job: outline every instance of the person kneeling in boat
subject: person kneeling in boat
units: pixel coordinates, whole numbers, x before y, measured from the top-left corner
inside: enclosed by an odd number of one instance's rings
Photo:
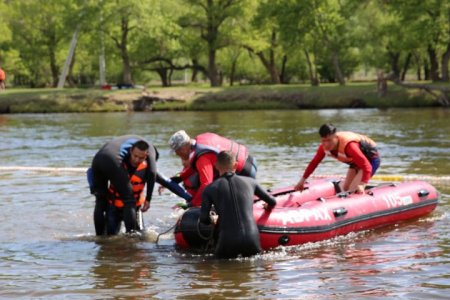
[[[96,235],[105,235],[105,227],[107,235],[117,234],[122,220],[124,221],[127,233],[143,229],[137,217],[137,211],[146,212],[149,208],[155,181],[164,185],[180,196],[184,196],[167,184],[157,172],[156,163],[159,155],[155,147],[138,135],[127,135],[116,138],[105,144],[94,156],[91,167],[87,173],[91,194],[95,195],[96,200],[94,212],[94,222]],[[142,196],[145,185],[147,185],[146,197]]]
[[[231,151],[223,151],[218,154],[217,161],[215,165],[220,174],[219,178],[205,188],[202,197],[203,201],[201,206],[200,221],[205,224],[211,224],[210,212],[213,204],[218,217],[218,238],[217,245],[215,249],[215,255],[220,258],[233,258],[239,255],[246,256],[250,256],[259,253],[261,250],[258,228],[253,215],[254,194],[267,203],[266,209],[270,209],[276,205],[276,200],[270,195],[252,178],[241,176],[235,174],[236,163],[235,156]]]
[[[257,170],[256,160],[249,154],[246,147],[236,142],[213,133],[205,133],[198,135],[192,140],[184,130],[180,130],[173,135],[169,141],[169,145],[172,151],[176,153],[182,160],[189,160],[191,170],[185,170],[180,178],[183,181],[197,171],[199,180],[199,184],[195,187],[196,191],[194,197],[188,206],[201,206],[202,193],[206,186],[218,177],[218,173],[214,166],[219,152],[224,151],[231,151],[236,157],[236,173],[240,175],[255,178]]]
[[[296,190],[303,190],[306,179],[313,173],[316,168],[326,155],[330,156],[342,162],[349,164],[349,168],[344,182],[340,187],[341,191],[346,191],[350,192],[363,193],[366,185],[371,177],[375,174],[380,164],[380,157],[374,141],[366,136],[352,132],[336,132],[336,128],[331,124],[325,124],[320,127],[319,132],[321,139],[321,143],[318,148],[315,156],[306,169],[302,177],[295,187]]]

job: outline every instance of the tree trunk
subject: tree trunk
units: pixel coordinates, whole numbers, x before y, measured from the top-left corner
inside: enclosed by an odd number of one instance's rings
[[[403,70],[401,74],[401,80],[404,81],[405,81],[405,79],[407,71],[408,71],[412,56],[412,55],[411,51],[407,56],[405,60],[404,67],[403,65]]]
[[[448,82],[449,80],[449,69],[450,51],[450,43],[448,43],[447,46],[447,48],[445,52],[442,56],[441,65],[441,72],[442,78],[441,78],[443,82]]]
[[[198,64],[198,60],[196,59],[192,59],[193,66],[192,71],[191,82],[196,82],[194,83],[198,82],[198,67],[197,69]]]
[[[168,78],[168,86],[172,86],[172,78],[174,70],[175,69],[171,68],[169,69]]]
[[[332,58],[333,64],[336,74],[336,78],[341,86],[344,86],[345,84],[345,79],[342,73],[340,65],[339,60],[338,54],[335,52],[333,52]]]
[[[266,69],[268,72],[270,76],[270,83],[273,84],[278,84],[280,83],[280,79],[278,71],[274,62],[274,61],[271,60],[273,59],[267,60],[263,52],[258,52],[257,55],[260,59],[263,65]]]
[[[388,56],[389,54],[391,64],[391,68],[393,75],[395,78],[396,79],[400,79],[401,74],[400,73],[399,61],[400,57],[400,53],[398,52],[394,52],[388,51]]]
[[[429,44],[427,50],[430,62],[430,79],[434,82],[438,81],[440,80],[439,76],[438,67],[438,61],[436,51],[433,47],[433,46]]]
[[[132,80],[131,69],[130,60],[128,51],[127,47],[128,41],[129,26],[129,22],[128,17],[124,16],[122,16],[121,23],[121,38],[120,49],[123,66],[123,84],[133,84]]]
[[[425,60],[424,63],[424,80],[430,80],[430,71],[429,69],[427,60]]]
[[[73,75],[73,68],[75,64],[76,56],[76,51],[74,51],[71,62],[70,62],[68,74],[67,79],[67,81],[70,87],[72,88],[76,87],[76,83],[74,78]]]
[[[422,60],[420,54],[416,53],[414,53],[413,56],[415,65],[417,66],[416,71],[416,77],[418,81],[421,81],[422,79],[422,75],[421,71],[422,67]]]
[[[233,59],[230,72],[230,81],[229,85],[232,86],[234,85],[235,74],[236,72],[237,63],[237,59]]]
[[[378,70],[377,73],[377,93],[379,97],[383,97],[386,95],[387,91],[387,80],[385,76],[384,77],[384,73],[382,70]]]
[[[156,71],[160,77],[161,81],[163,87],[167,87],[170,86],[167,72],[167,68],[157,68]]]
[[[310,58],[309,54],[305,49],[304,52],[307,62],[310,81],[311,86],[319,86],[319,81],[317,77],[317,73],[314,70],[313,64]]]
[[[280,81],[282,84],[286,84],[290,83],[287,81],[289,81],[287,77],[286,71],[287,59],[287,55],[284,55],[282,60],[282,64],[280,77]]]
[[[210,44],[210,48],[208,52],[208,76],[210,80],[210,83],[211,87],[216,87],[220,86],[220,81],[219,74],[217,69],[216,60],[216,51]]]

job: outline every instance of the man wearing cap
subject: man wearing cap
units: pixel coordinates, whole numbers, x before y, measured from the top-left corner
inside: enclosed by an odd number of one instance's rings
[[[172,151],[182,159],[189,160],[191,169],[198,173],[199,182],[197,192],[188,206],[201,206],[202,192],[206,186],[219,176],[217,169],[214,166],[217,160],[217,155],[222,151],[229,151],[235,155],[236,163],[236,173],[239,175],[255,178],[257,170],[256,160],[248,154],[248,149],[244,146],[234,141],[213,133],[205,133],[198,135],[192,140],[184,130],[180,130],[173,135],[169,141],[169,145]],[[192,172],[183,172],[187,174],[192,175]],[[186,178],[180,178],[183,180]]]

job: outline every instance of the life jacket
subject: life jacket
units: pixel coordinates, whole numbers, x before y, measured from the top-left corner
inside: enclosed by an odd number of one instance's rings
[[[199,135],[195,138],[196,142],[193,151],[190,156],[190,160],[192,168],[196,170],[195,166],[196,162],[201,155],[208,153],[214,153],[218,154],[222,151],[231,151],[236,157],[237,165],[236,170],[236,174],[242,171],[244,167],[249,154],[247,148],[243,145],[236,142],[213,133],[204,133]]]
[[[349,164],[353,162],[352,158],[347,156],[345,151],[346,146],[351,142],[355,142],[359,143],[361,150],[366,157],[369,161],[374,157],[378,156],[378,152],[376,147],[376,143],[368,137],[364,135],[351,132],[337,132],[336,135],[338,138],[338,144],[337,155],[333,154],[331,151],[325,150],[325,154],[334,158],[342,162]]]
[[[142,194],[145,186],[146,180],[148,162],[146,160],[138,165],[136,169],[133,174],[129,174],[130,182],[132,186],[133,196],[136,200],[136,207],[140,207],[144,204],[145,198]],[[113,185],[110,185],[109,192],[111,196],[110,203],[119,208],[124,208],[124,203],[119,194],[115,189]],[[123,166],[127,168],[125,164]]]
[[[200,186],[200,182],[199,177],[197,172],[195,172],[187,178],[183,180],[183,185],[186,190],[190,195],[194,196]]]
[[[0,81],[5,81],[6,79],[6,75],[3,69],[0,68]]]

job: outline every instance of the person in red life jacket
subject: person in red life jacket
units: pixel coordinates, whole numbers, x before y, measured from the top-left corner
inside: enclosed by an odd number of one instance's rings
[[[256,222],[253,215],[253,207],[255,195],[265,202],[265,207],[268,211],[276,205],[276,200],[270,195],[252,178],[236,175],[234,171],[236,166],[235,154],[230,151],[223,151],[218,154],[217,158],[216,167],[220,175],[220,177],[206,187],[202,195],[203,199],[200,214],[200,222],[207,224],[213,222],[218,224],[218,239],[214,254],[219,258],[234,258],[239,255],[246,256],[250,256],[261,252],[259,233]],[[210,216],[210,212],[213,205],[218,216],[217,220],[211,220]]]
[[[4,70],[0,67],[0,90],[2,90],[6,89],[6,74]]]
[[[169,141],[170,148],[182,159],[189,160],[191,170],[186,170],[180,178],[183,180],[192,175],[194,171],[198,173],[199,181],[199,185],[192,200],[188,206],[201,206],[201,196],[204,188],[219,176],[218,172],[214,167],[218,154],[222,151],[230,151],[236,156],[236,173],[239,175],[255,178],[257,170],[256,160],[249,155],[246,147],[236,142],[213,133],[204,133],[197,136],[192,140],[183,129],[173,135]]]
[[[369,180],[376,172],[380,164],[380,157],[374,141],[366,136],[352,132],[336,132],[336,128],[331,124],[325,124],[320,127],[319,132],[321,139],[321,143],[318,148],[315,156],[306,169],[302,177],[295,187],[296,190],[303,190],[306,179],[313,173],[316,168],[326,155],[330,156],[342,162],[350,165],[344,182],[339,188],[343,191],[347,191],[351,192],[364,193],[365,187]]]
[[[97,235],[103,235],[106,229],[106,234],[116,234],[120,229],[120,222],[124,221],[127,233],[144,229],[139,224],[137,218],[137,211],[145,212],[149,209],[155,182],[160,183],[181,197],[185,197],[182,193],[170,186],[157,171],[156,164],[159,155],[157,149],[141,137],[136,135],[126,135],[114,139],[106,143],[94,156],[91,168],[88,169],[87,175],[91,194],[95,195],[96,201],[94,212],[94,224]],[[144,197],[143,191],[146,184],[147,190]]]

